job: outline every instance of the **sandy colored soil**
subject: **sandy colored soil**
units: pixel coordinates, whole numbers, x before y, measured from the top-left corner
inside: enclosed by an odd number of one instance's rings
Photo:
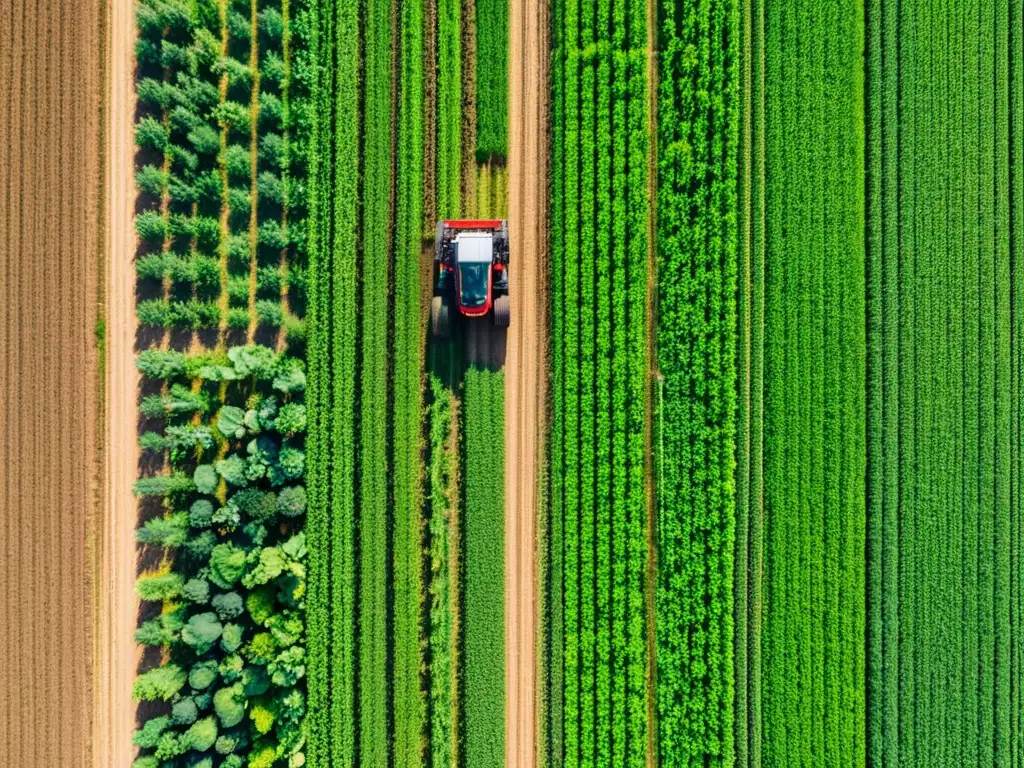
[[[508,186],[512,293],[512,323],[507,333],[505,354],[506,486],[506,584],[505,597],[506,677],[506,766],[520,768],[533,766],[537,763],[539,719],[535,633],[538,626],[539,598],[536,559],[536,524],[540,475],[544,450],[543,416],[546,337],[546,165],[547,28],[546,5],[542,0],[510,0],[510,90]]]
[[[110,47],[107,64],[109,77],[106,151],[110,160],[107,176],[107,212],[106,317],[107,340],[105,405],[108,416],[104,427],[108,446],[105,465],[105,504],[100,539],[102,549],[97,597],[99,608],[96,667],[94,736],[96,747],[93,759],[94,768],[128,768],[135,754],[131,739],[135,724],[135,707],[130,697],[137,653],[133,638],[137,617],[137,603],[133,589],[136,572],[134,533],[138,506],[130,491],[137,471],[136,402],[138,379],[134,366],[135,321],[133,260],[135,241],[132,223],[134,201],[132,128],[134,121],[133,49],[135,37],[132,0],[112,0],[109,6]]]
[[[104,4],[98,0],[32,1],[10,0],[0,4],[0,317],[0,372],[3,394],[0,410],[0,575],[0,735],[5,765],[74,767],[90,765],[92,746],[95,569],[99,550],[96,534],[101,504],[101,407],[100,360],[95,333],[101,290],[103,187]]]

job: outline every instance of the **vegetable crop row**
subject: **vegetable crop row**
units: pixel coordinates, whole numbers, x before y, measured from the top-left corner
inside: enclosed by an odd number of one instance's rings
[[[647,199],[648,111],[645,5],[634,2],[583,3],[567,0],[554,4],[552,18],[552,89],[554,128],[552,151],[553,393],[553,454],[551,458],[551,523],[548,630],[552,656],[548,706],[551,758],[555,764],[580,765],[607,762],[618,765],[644,765],[650,725],[648,721],[646,598],[648,520],[644,476],[647,394],[646,313],[649,203]]]
[[[670,2],[659,4],[659,42],[657,248],[658,285],[657,350],[661,397],[656,448],[658,454],[657,499],[658,563],[656,598],[657,622],[657,707],[660,761],[665,765],[700,765],[729,763],[733,754],[734,690],[733,645],[733,551],[735,536],[734,456],[736,451],[737,235],[736,171],[738,134],[738,4],[729,0],[709,0],[681,6]]]
[[[485,163],[493,159],[504,160],[507,154],[508,132],[508,68],[509,0],[475,0],[476,46],[476,153],[477,163]]]
[[[505,567],[504,522],[505,516],[503,471],[504,459],[504,378],[504,374],[471,366],[465,373],[462,415],[463,497],[462,521],[461,638],[461,663],[462,762],[467,765],[495,768],[505,765],[505,680],[504,603]]]

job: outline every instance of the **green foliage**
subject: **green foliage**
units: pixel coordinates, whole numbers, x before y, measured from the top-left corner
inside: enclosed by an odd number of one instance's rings
[[[211,612],[193,614],[185,624],[181,633],[182,640],[194,650],[197,656],[205,654],[220,637],[222,630],[222,625],[215,613]]]
[[[258,238],[259,244],[264,247],[275,251],[279,251],[285,248],[288,244],[287,233],[276,220],[271,219],[263,222],[259,225]]]
[[[160,737],[170,724],[170,718],[166,716],[159,716],[146,721],[141,729],[135,731],[133,735],[133,744],[138,747],[143,748],[151,748],[155,747]]]
[[[136,540],[141,543],[169,547],[177,547],[183,545],[186,539],[188,528],[188,516],[184,513],[175,513],[166,517],[150,519],[137,529],[135,535]]]
[[[292,486],[283,489],[278,495],[277,500],[277,510],[282,516],[292,518],[301,516],[306,511],[306,489],[302,486]]]
[[[227,324],[229,328],[243,329],[248,328],[250,324],[250,317],[248,309],[240,308],[233,308],[228,310],[227,320]]]
[[[174,378],[183,374],[185,357],[182,353],[171,350],[145,350],[136,357],[136,368],[147,378],[163,380]]]
[[[213,512],[212,502],[206,499],[197,499],[191,506],[189,512],[189,523],[194,528],[207,528],[210,526]]]
[[[193,478],[196,488],[200,493],[209,494],[213,494],[216,490],[219,481],[213,466],[204,464],[196,467]]]
[[[192,393],[186,386],[179,384],[173,384],[169,393],[164,395],[151,395],[144,398],[140,406],[140,413],[150,418],[157,418],[190,415],[195,413],[204,414],[209,410],[209,396],[203,392]]]
[[[141,239],[152,244],[159,244],[167,235],[167,222],[160,212],[156,210],[149,210],[138,214],[135,218],[135,226],[136,232]]]
[[[187,600],[197,605],[203,605],[209,602],[210,596],[210,586],[207,580],[200,578],[191,578],[183,584],[182,592],[182,596]]]
[[[185,684],[188,675],[178,664],[170,663],[150,670],[138,676],[133,686],[132,696],[134,700],[142,701],[171,700],[181,689]]]
[[[275,8],[269,7],[260,12],[259,19],[259,26],[262,33],[272,41],[277,41],[281,39],[284,29],[284,22],[280,12]]]
[[[213,700],[214,711],[222,727],[227,728],[233,727],[242,721],[245,713],[245,699],[241,683],[236,683],[231,686],[219,689],[214,695]]]
[[[191,687],[196,690],[206,690],[218,677],[218,666],[216,661],[204,661],[193,665],[188,674],[188,682]]]
[[[224,160],[225,166],[229,177],[229,181],[236,182],[246,180],[250,177],[251,169],[251,160],[249,151],[247,147],[237,144],[233,144],[228,147],[225,153]]]
[[[306,431],[306,413],[305,406],[299,403],[287,403],[280,408],[274,423],[274,429],[283,435],[290,436]]]
[[[191,478],[183,474],[175,473],[167,476],[157,476],[138,479],[133,486],[133,494],[140,497],[151,496],[167,496],[175,494],[188,492],[195,489]]]
[[[186,732],[185,739],[189,746],[193,749],[200,752],[204,752],[210,749],[215,744],[218,734],[217,723],[213,717],[207,717],[192,724]]]
[[[211,582],[222,589],[229,589],[240,579],[245,568],[245,551],[229,543],[223,543],[216,546],[211,554],[210,563],[210,572],[209,577]]]
[[[145,116],[137,123],[135,131],[135,140],[137,145],[144,149],[152,149],[162,152],[166,150],[169,141],[167,132],[160,122],[151,116]]]
[[[182,575],[171,571],[170,573],[138,577],[136,584],[136,592],[141,599],[147,601],[156,601],[169,600],[180,595],[183,585]]]
[[[191,697],[184,697],[173,704],[171,717],[173,725],[190,725],[195,722],[198,716],[198,709],[194,701]],[[193,745],[193,748],[198,748]]]
[[[476,0],[476,104],[477,132],[476,155],[479,163],[493,157],[504,158],[507,152],[508,96],[508,65],[509,5],[502,0]]]
[[[236,592],[227,592],[215,596],[212,601],[212,606],[221,620],[226,621],[240,616],[244,610],[244,603],[241,595]]]
[[[143,193],[158,196],[162,194],[167,185],[167,174],[157,167],[152,165],[144,165],[136,171],[135,179],[137,188]]]

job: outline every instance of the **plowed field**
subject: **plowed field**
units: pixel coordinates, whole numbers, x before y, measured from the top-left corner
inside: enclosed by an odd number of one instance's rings
[[[51,3],[16,1],[0,4],[0,289],[0,315],[5,319],[0,341],[3,400],[0,410],[0,531],[0,570],[5,575],[0,606],[0,710],[5,756],[21,766],[85,766],[91,759],[92,678],[95,570],[98,553],[97,524],[100,501],[101,356],[96,313],[101,301],[103,153],[104,4],[96,0]]]

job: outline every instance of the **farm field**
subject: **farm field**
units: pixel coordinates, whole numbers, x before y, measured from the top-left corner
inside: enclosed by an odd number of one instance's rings
[[[0,227],[0,307],[6,324],[0,342],[3,402],[0,408],[0,517],[4,532],[0,555],[5,582],[0,612],[6,627],[0,645],[0,722],[9,756],[24,765],[92,766],[96,750],[92,728],[98,638],[103,626],[93,598],[102,587],[97,571],[102,545],[104,399],[101,303],[103,299],[106,187],[104,100],[105,12],[103,3],[84,1],[45,5],[9,1],[0,8]]]
[[[4,381],[0,567],[9,579],[0,604],[0,723],[15,764],[136,768],[733,766],[1024,766],[1024,507],[1021,489],[1021,233],[1024,227],[1024,29],[1020,4],[1002,0],[844,0],[831,4],[716,0],[117,0],[0,9],[0,249],[6,329],[0,336]],[[450,338],[432,319],[432,299],[465,275],[450,244],[436,263],[437,220],[508,220],[511,325],[464,317],[452,302]]]

